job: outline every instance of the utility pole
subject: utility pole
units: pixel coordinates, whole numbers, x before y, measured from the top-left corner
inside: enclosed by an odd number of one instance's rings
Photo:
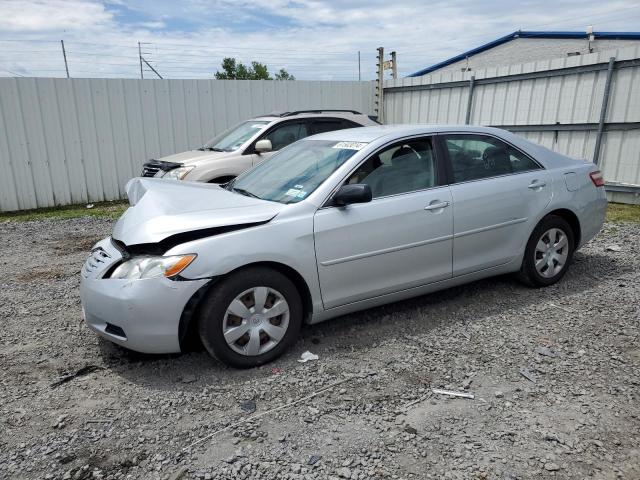
[[[394,51],[391,52],[392,73],[392,77],[394,80],[397,79],[397,71],[396,52]]]
[[[141,44],[142,43],[138,42],[139,56],[140,67],[140,71],[141,79],[143,79],[144,78],[143,73],[143,65],[141,49]]]
[[[65,48],[63,39],[62,41],[61,39],[61,44],[64,61],[66,72],[67,79],[68,78],[70,78],[67,60]]]
[[[358,51],[358,81],[361,81],[361,53],[362,52]]]
[[[384,116],[383,107],[384,107],[383,100],[383,92],[384,70],[384,47],[378,47],[377,50],[378,53],[376,67],[377,65],[376,93],[375,94],[376,99],[375,104],[375,111],[377,115],[377,120],[381,123],[383,123]]]

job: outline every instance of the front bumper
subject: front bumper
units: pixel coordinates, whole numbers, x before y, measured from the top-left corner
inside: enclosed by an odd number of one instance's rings
[[[85,320],[89,328],[104,338],[132,350],[147,353],[180,353],[179,332],[180,318],[187,302],[209,279],[177,281],[167,279],[163,277],[139,280],[103,279],[102,275],[123,258],[108,237],[97,244],[92,255],[82,269],[80,294]],[[98,254],[101,261],[94,261]]]

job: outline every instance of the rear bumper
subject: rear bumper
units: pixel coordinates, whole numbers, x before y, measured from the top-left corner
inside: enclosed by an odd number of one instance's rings
[[[581,226],[581,239],[580,244],[577,248],[581,247],[587,243],[599,233],[605,221],[608,202],[606,196],[605,189],[601,187],[598,188],[597,198],[590,202],[586,208],[582,211],[579,219]]]
[[[98,243],[82,269],[80,289],[80,295],[85,321],[88,327],[102,337],[132,350],[147,353],[180,353],[179,332],[180,318],[187,303],[202,286],[208,283],[210,279],[190,280],[170,280],[164,277],[139,280],[128,280],[101,278],[121,257],[109,238]]]

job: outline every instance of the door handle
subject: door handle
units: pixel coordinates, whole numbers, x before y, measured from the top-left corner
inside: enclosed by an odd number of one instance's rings
[[[531,182],[531,184],[527,186],[530,189],[538,189],[546,186],[546,183],[535,180]]]
[[[449,206],[451,202],[447,201],[446,201],[441,202],[428,204],[424,209],[429,211],[441,209]]]

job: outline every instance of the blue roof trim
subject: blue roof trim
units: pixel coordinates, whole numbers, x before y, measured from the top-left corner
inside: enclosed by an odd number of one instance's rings
[[[495,47],[517,38],[546,38],[569,39],[586,39],[588,35],[584,32],[554,31],[516,31],[463,53],[409,75],[407,77],[415,77],[424,75],[477,54]],[[640,32],[594,32],[593,35],[597,39],[640,40]]]

